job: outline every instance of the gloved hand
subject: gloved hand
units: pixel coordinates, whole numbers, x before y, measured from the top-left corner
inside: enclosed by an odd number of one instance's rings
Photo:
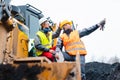
[[[55,51],[50,49],[49,52],[54,54],[55,52]]]
[[[56,32],[57,23],[55,23],[51,26],[50,27],[54,33],[55,30]]]
[[[53,50],[49,50],[49,52],[51,52],[55,58],[59,60],[59,56],[60,55],[56,54],[57,52]]]
[[[63,27],[61,24],[61,22],[59,22],[59,28],[62,29]]]
[[[55,54],[55,58],[59,60],[59,55],[57,54]]]
[[[99,29],[103,31],[105,27],[104,26],[106,22],[106,19],[102,20],[99,24],[98,22],[98,26],[101,28]]]

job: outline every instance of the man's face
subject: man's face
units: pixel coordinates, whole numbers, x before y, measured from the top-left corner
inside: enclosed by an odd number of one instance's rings
[[[71,25],[70,24],[67,24],[63,25],[64,30],[71,29]]]
[[[40,25],[44,28],[49,28],[49,23],[50,22],[46,21]]]

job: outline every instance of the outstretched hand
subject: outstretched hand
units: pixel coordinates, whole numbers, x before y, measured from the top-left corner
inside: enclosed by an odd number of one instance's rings
[[[103,31],[105,27],[104,26],[106,22],[106,19],[103,20],[99,22],[101,23],[98,23],[98,26],[101,28],[99,29]]]

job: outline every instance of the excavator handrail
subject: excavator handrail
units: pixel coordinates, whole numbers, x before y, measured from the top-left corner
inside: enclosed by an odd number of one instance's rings
[[[23,26],[21,27],[24,27],[26,30],[30,30],[29,29],[27,26],[20,22],[16,19],[14,17],[14,21],[19,24]]]
[[[41,14],[42,12],[42,11],[29,4],[26,4],[27,8],[27,10],[28,10],[36,14]],[[35,10],[37,12],[39,13],[35,13],[33,10]],[[34,9],[32,10],[28,9],[30,8]]]

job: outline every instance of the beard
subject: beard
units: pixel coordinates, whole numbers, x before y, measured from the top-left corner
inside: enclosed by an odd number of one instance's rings
[[[68,29],[63,31],[65,32],[63,33],[66,33],[68,36],[73,30],[72,29]]]
[[[49,28],[43,28],[44,33],[46,34],[52,30]]]

